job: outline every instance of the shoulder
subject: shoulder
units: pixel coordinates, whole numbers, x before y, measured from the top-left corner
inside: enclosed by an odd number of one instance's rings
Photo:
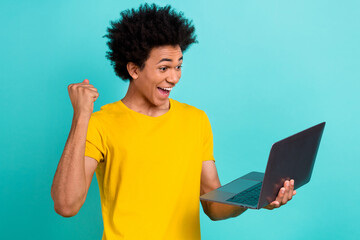
[[[206,117],[206,113],[202,110],[194,106],[190,105],[186,103],[183,103],[173,99],[171,99],[172,103],[174,104],[174,108],[178,111],[180,111],[187,114],[191,115],[195,115],[200,117],[204,117],[204,114]]]
[[[100,110],[93,113],[92,116],[94,118],[98,119],[102,119],[107,118],[115,114],[120,113],[121,109],[119,106],[119,101],[117,101],[115,102],[106,104],[102,106],[101,106]]]

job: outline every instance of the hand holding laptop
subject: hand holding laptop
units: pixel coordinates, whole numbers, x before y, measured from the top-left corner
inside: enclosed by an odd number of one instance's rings
[[[273,144],[271,148],[265,173],[253,171],[237,179],[214,190],[200,196],[201,200],[211,201],[255,209],[267,208],[271,210],[287,203],[297,193],[294,190],[308,183],[311,177],[314,164],[325,124],[325,121],[319,124],[304,130],[298,133],[277,142]]]
[[[288,180],[284,182],[284,186],[280,189],[278,194],[275,200],[263,208],[270,210],[273,210],[274,208],[278,208],[283,205],[284,205],[289,201],[290,201],[295,194],[296,194],[296,190],[294,190],[294,181],[292,178],[289,182]]]

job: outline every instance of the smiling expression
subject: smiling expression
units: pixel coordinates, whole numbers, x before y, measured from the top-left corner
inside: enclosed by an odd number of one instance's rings
[[[129,72],[133,79],[130,83],[127,95],[132,98],[132,102],[136,102],[140,105],[149,105],[147,106],[163,109],[168,103],[168,98],[171,91],[179,81],[181,76],[181,66],[183,59],[181,48],[178,46],[162,46],[154,48],[150,51],[149,58],[146,60],[142,69],[133,65],[128,68]]]

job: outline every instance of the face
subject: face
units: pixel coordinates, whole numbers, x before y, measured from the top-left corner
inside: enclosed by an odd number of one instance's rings
[[[181,66],[183,58],[182,52],[180,46],[160,46],[152,49],[143,69],[137,69],[135,76],[131,82],[133,88],[135,92],[136,97],[141,99],[153,106],[160,107],[168,104],[168,98],[172,90],[176,85],[178,83],[181,76]]]

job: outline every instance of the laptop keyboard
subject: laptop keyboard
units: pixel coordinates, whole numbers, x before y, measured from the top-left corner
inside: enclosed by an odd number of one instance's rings
[[[227,201],[232,202],[254,206],[258,204],[258,201],[261,189],[262,183],[262,182],[259,183],[241,192],[226,200]]]

